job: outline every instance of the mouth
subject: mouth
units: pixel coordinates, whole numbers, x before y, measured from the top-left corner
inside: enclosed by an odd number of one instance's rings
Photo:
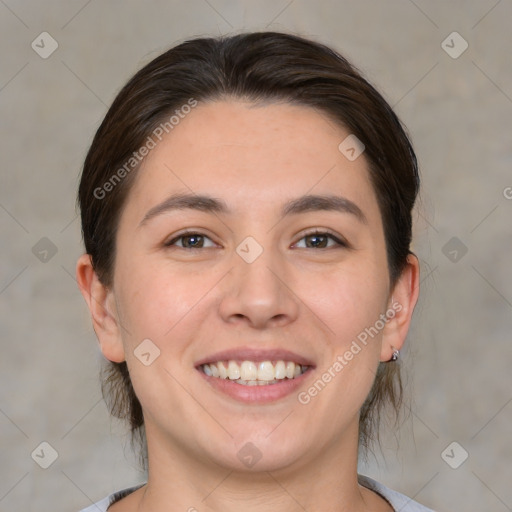
[[[311,367],[293,362],[280,360],[276,361],[264,361],[260,362],[245,360],[241,362],[236,360],[226,360],[213,363],[200,365],[200,369],[205,375],[215,378],[233,381],[240,385],[251,386],[273,385],[278,383],[282,380],[290,380],[295,379],[304,374]]]
[[[251,403],[265,403],[278,400],[290,394],[299,387],[312,372],[315,366],[311,360],[288,351],[280,350],[268,350],[238,349],[218,353],[197,362],[195,366],[200,374],[214,390],[242,402]]]

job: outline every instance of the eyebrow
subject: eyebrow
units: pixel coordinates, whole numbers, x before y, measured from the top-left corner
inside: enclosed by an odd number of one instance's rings
[[[334,211],[351,214],[362,223],[367,224],[367,219],[358,205],[344,197],[333,195],[313,195],[309,194],[290,200],[284,204],[281,213],[282,217],[316,211]],[[230,214],[232,213],[225,201],[211,196],[184,193],[182,194],[174,194],[150,209],[145,215],[139,224],[140,227],[159,215],[175,210],[183,210],[188,209],[217,214]]]

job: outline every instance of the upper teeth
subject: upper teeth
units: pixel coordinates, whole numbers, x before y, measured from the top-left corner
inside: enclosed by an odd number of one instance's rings
[[[285,378],[292,379],[304,373],[308,367],[290,361],[286,362],[279,360],[274,365],[272,361],[254,362],[245,360],[240,365],[234,360],[228,361],[220,361],[216,363],[204,364],[201,367],[206,375],[224,379],[248,381],[261,381],[268,382]]]

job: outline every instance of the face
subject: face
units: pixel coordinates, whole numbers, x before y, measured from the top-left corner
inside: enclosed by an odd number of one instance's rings
[[[120,361],[126,359],[136,393],[143,407],[149,446],[155,441],[182,455],[229,468],[250,467],[245,455],[260,458],[257,466],[261,471],[302,465],[356,431],[358,412],[370,390],[379,361],[385,359],[383,316],[392,304],[382,221],[364,155],[350,162],[337,147],[350,134],[313,109],[285,104],[256,105],[232,100],[198,105],[153,149],[138,172],[120,219],[113,285],[108,297],[119,328],[116,341]],[[224,361],[230,380],[215,376],[215,370],[200,365]],[[243,378],[257,382],[254,386],[232,381]],[[273,379],[277,382],[260,386],[259,379]]]

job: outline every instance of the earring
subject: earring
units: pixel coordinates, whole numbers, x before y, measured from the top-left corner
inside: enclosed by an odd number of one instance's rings
[[[399,350],[395,349],[393,349],[393,353],[390,360],[387,362],[393,362],[397,360],[399,356],[400,353]]]

